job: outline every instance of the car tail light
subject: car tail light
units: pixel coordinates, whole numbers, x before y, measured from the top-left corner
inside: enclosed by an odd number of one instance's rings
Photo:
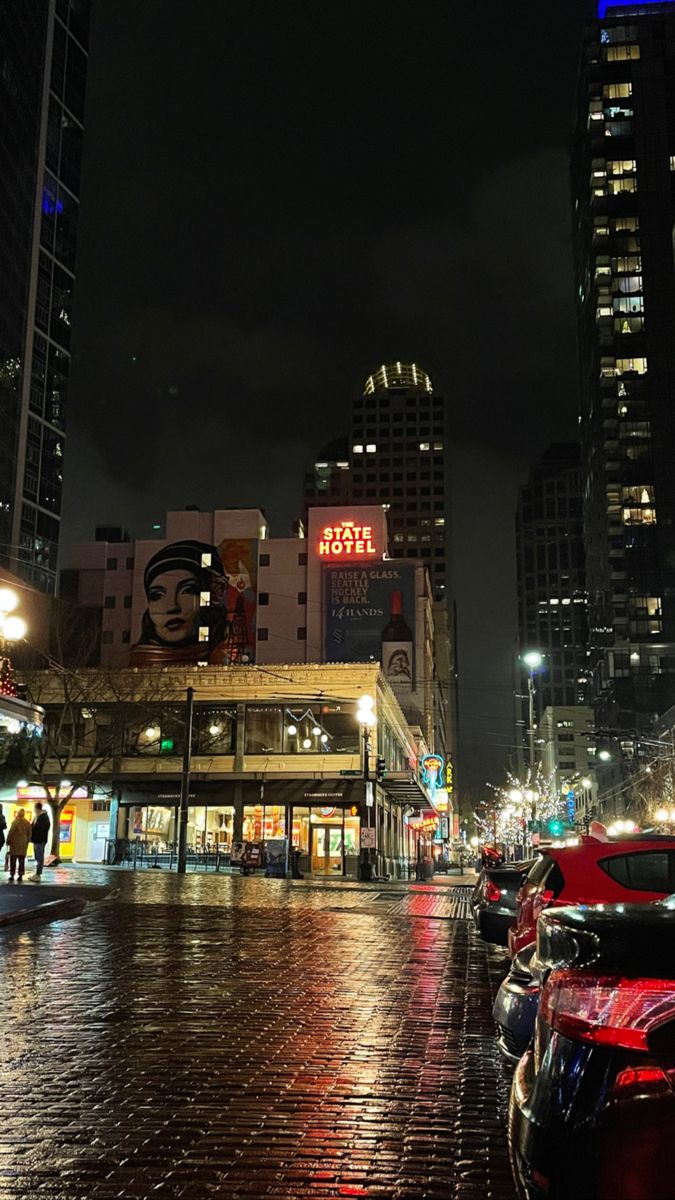
[[[493,881],[488,879],[485,888],[485,897],[488,902],[498,902],[502,896],[502,891],[495,885]]]
[[[647,1032],[654,1026],[675,1015],[675,981],[649,978],[629,978],[593,975],[569,971],[555,971],[549,976],[542,993],[540,1012],[551,1028],[571,1039],[647,1052]]]
[[[614,1081],[614,1092],[624,1098],[664,1091],[668,1091],[668,1079],[661,1067],[641,1067],[639,1068],[628,1068],[619,1072]]]

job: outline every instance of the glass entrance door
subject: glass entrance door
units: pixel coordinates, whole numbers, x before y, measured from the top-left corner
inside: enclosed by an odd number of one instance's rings
[[[341,827],[325,825],[311,825],[311,871],[313,875],[342,875],[343,867],[342,840],[342,831]]]

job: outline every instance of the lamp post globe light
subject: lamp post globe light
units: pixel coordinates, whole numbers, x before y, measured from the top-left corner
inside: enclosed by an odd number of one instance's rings
[[[2,650],[5,651],[8,643],[19,641],[25,637],[28,627],[22,617],[12,615],[19,602],[17,595],[12,589],[5,587],[0,587],[0,641]]]

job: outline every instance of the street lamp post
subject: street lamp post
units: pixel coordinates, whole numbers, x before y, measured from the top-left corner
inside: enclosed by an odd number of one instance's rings
[[[534,676],[535,672],[540,669],[543,663],[543,655],[537,651],[529,651],[522,656],[522,661],[528,669],[528,723],[529,745],[529,764],[532,778],[535,771],[535,706],[534,701],[535,697]]]
[[[359,698],[356,716],[361,729],[363,744],[363,757],[364,805],[362,810],[367,822],[367,827],[371,828],[371,811],[374,802],[373,793],[373,784],[370,777],[371,735],[371,730],[376,726],[377,720],[374,710],[374,699],[368,695],[363,695]],[[372,879],[372,863],[370,846],[361,850],[359,861],[359,878],[366,881]]]
[[[183,754],[178,822],[177,865],[177,873],[186,874],[188,812],[190,788],[191,758],[194,700],[194,691],[193,687],[188,687],[186,693],[185,740]]]

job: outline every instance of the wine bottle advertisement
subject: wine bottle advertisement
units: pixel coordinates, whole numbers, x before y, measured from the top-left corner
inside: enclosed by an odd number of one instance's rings
[[[412,689],[415,684],[415,567],[383,561],[362,566],[358,564],[324,567],[325,655],[326,662],[356,662],[381,661],[384,676],[398,689]]]

